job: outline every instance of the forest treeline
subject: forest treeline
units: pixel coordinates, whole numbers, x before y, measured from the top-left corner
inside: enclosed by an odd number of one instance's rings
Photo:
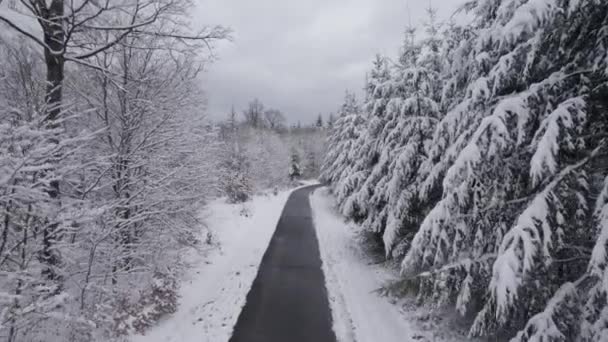
[[[608,117],[608,2],[601,0],[480,0],[467,2],[457,13],[466,19],[442,24],[432,8],[422,30],[407,29],[400,54],[394,59],[378,55],[366,79],[362,103],[348,93],[328,139],[329,148],[321,177],[329,183],[342,213],[376,235],[389,258],[401,262],[402,290],[415,296],[420,303],[457,309],[469,329],[469,337],[484,337],[498,341],[604,341],[608,339],[608,149],[606,145]]]
[[[230,201],[237,203],[247,201],[254,193],[271,189],[276,190],[294,183],[297,179],[316,179],[319,175],[325,151],[326,130],[332,125],[331,119],[325,124],[321,114],[314,123],[307,125],[298,124],[289,126],[285,115],[278,109],[266,108],[260,100],[254,99],[248,105],[240,117],[234,109],[229,114],[227,118],[219,124],[219,138],[222,148],[221,155],[225,156],[221,162],[222,175],[219,182]]]

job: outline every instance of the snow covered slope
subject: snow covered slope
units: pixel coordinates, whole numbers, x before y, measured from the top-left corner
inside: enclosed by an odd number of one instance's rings
[[[411,340],[411,327],[398,313],[398,309],[384,298],[379,297],[374,291],[382,286],[387,279],[387,274],[382,274],[365,263],[365,257],[355,238],[355,231],[332,211],[333,202],[323,189],[315,192],[311,197],[311,206],[313,210],[313,216],[318,238],[333,316],[336,334],[340,342],[371,342],[375,341],[390,342],[401,342]]]
[[[210,203],[204,214],[204,219],[213,235],[214,243],[218,243],[219,247],[209,251],[207,255],[192,255],[190,262],[195,265],[179,291],[181,296],[178,312],[168,318],[143,336],[132,336],[132,342],[226,342],[230,337],[235,323],[245,302],[246,296],[255,277],[263,255],[273,234],[285,203],[291,191],[285,191],[277,195],[257,196],[250,202],[243,204],[228,204],[221,200]]]
[[[339,342],[399,342],[412,341],[435,342],[449,342],[466,341],[455,332],[440,329],[433,321],[434,316],[429,313],[427,308],[419,308],[400,301],[396,304],[394,299],[380,296],[378,290],[397,279],[397,274],[383,265],[371,264],[370,259],[363,250],[357,238],[357,230],[334,211],[334,200],[327,192],[327,188],[320,188],[311,195],[311,205],[322,257],[327,289],[334,322],[334,328]]]

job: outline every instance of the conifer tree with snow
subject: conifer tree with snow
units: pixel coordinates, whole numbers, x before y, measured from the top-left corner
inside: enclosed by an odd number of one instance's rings
[[[470,335],[517,341],[598,341],[608,338],[606,222],[606,143],[608,83],[608,5],[605,1],[501,0],[469,1],[463,8],[474,20],[468,25],[449,24],[442,35],[431,11],[425,39],[407,39],[397,67],[384,78],[369,77],[365,111],[369,121],[352,148],[356,157],[341,167],[327,162],[324,175],[331,184],[343,213],[371,230],[383,233],[386,250],[396,256],[405,254],[401,267],[408,284],[414,284],[419,300],[454,307],[471,322]],[[328,156],[335,155],[342,141],[332,134]]]
[[[334,114],[335,113],[329,113],[327,121],[327,127],[328,129],[332,129],[335,121],[336,120]]]
[[[388,182],[393,171],[395,155],[407,140],[402,132],[405,121],[402,111],[402,101],[410,96],[413,91],[411,81],[411,75],[405,75],[403,71],[415,66],[420,47],[415,40],[415,30],[410,28],[406,32],[404,44],[400,58],[401,66],[394,66],[391,70],[390,78],[382,84],[381,93],[384,98],[382,103],[386,103],[382,113],[382,120],[377,121],[378,127],[367,126],[371,129],[379,131],[375,134],[374,148],[376,155],[374,165],[369,165],[370,171],[358,192],[353,195],[359,205],[367,208],[366,217],[362,224],[364,228],[378,234],[383,234],[387,222],[388,200]]]
[[[319,114],[315,122],[315,126],[319,129],[322,129],[324,126],[323,118],[321,114]]]
[[[381,152],[378,145],[381,141],[380,135],[386,122],[385,112],[389,97],[391,73],[387,58],[377,54],[365,85],[365,101],[363,105],[364,118],[366,122],[366,127],[359,136],[352,149],[354,164],[349,167],[349,172],[345,173],[344,177],[337,185],[337,190],[341,211],[347,216],[355,218],[359,221],[364,220],[367,215],[368,206],[366,200],[371,194],[372,190],[369,184],[365,184],[374,166],[378,163]]]
[[[382,82],[368,89],[375,94],[369,98],[367,108],[376,114],[366,113],[373,119],[364,128],[357,141],[350,147],[355,153],[352,164],[341,167],[335,164],[327,167],[340,168],[339,178],[334,180],[339,203],[346,209],[345,213],[360,220],[365,229],[384,236],[384,246],[389,258],[395,245],[400,244],[400,255],[417,228],[416,220],[423,216],[416,200],[417,187],[420,182],[419,167],[425,161],[426,151],[435,126],[440,117],[441,83],[442,66],[440,62],[443,46],[440,35],[435,10],[429,8],[424,41],[416,40],[416,30],[411,27],[407,29],[398,64],[393,66],[384,73],[378,72],[383,64],[377,60],[372,76],[382,75]],[[373,155],[364,163],[362,151],[374,151]],[[328,158],[337,153],[331,145]],[[363,208],[357,212],[353,208]]]
[[[302,170],[300,164],[300,157],[297,151],[293,150],[291,156],[290,161],[289,176],[291,181],[293,181],[299,179],[302,175]]]
[[[427,8],[428,18],[425,24],[426,28],[425,37],[417,48],[413,34],[413,29],[409,29],[402,55],[397,78],[402,84],[406,96],[390,104],[396,112],[397,123],[387,127],[393,127],[386,140],[386,150],[397,150],[393,157],[386,179],[384,189],[376,190],[386,192],[386,220],[383,236],[384,245],[387,255],[391,255],[396,246],[395,256],[402,255],[407,249],[423,217],[424,209],[418,196],[422,177],[426,173],[421,167],[427,162],[428,151],[436,124],[441,118],[440,107],[442,83],[442,70],[441,55],[442,43],[435,9]]]
[[[354,153],[356,152],[356,144],[364,127],[364,121],[362,112],[355,95],[346,91],[344,102],[338,112],[338,116],[331,128],[327,140],[327,152],[324,159],[322,169],[321,179],[325,182],[332,184],[338,182],[343,179],[343,175],[348,172],[347,169],[356,162]]]
[[[597,241],[597,232],[588,229],[594,220],[590,203],[599,188],[596,180],[603,177],[607,170],[595,166],[606,148],[597,130],[605,129],[606,53],[606,3],[598,1],[571,2],[537,1],[522,2],[505,0],[472,2],[470,9],[476,17],[470,37],[459,45],[455,53],[465,64],[453,62],[449,90],[455,97],[435,132],[430,155],[435,161],[425,181],[426,190],[440,186],[443,191],[441,198],[424,219],[403,262],[404,274],[420,281],[420,296],[447,305],[454,303],[460,312],[475,317],[470,336],[515,336],[514,341],[553,341],[596,340],[602,332],[591,327],[598,323],[599,315],[581,315],[589,304],[586,264],[590,261],[591,241]],[[461,82],[462,69],[468,72],[467,83]]]

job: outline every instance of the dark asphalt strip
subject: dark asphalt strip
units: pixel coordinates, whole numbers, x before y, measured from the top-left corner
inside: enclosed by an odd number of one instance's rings
[[[230,342],[335,342],[336,338],[332,328],[331,314],[327,297],[318,244],[313,224],[309,198],[310,193],[319,186],[311,186],[294,191],[288,200],[268,248],[262,260],[257,276],[247,297],[246,304],[241,313],[235,326]]]

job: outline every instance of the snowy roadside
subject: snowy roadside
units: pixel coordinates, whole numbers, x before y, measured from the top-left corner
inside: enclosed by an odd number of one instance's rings
[[[246,300],[246,296],[255,277],[263,255],[275,230],[277,223],[287,199],[293,190],[288,190],[275,195],[257,195],[249,202],[242,204],[228,204],[222,199],[211,202],[203,213],[204,221],[213,235],[214,243],[218,243],[219,247],[210,250],[204,256],[194,252],[189,258],[189,263],[193,265],[181,287],[178,311],[147,332],[144,336],[138,335],[131,338],[131,342],[224,342],[229,340],[234,325]]]
[[[372,264],[358,241],[357,231],[333,210],[334,200],[325,188],[320,188],[313,193],[310,199],[322,260],[335,331],[339,342],[402,342],[407,341],[440,342],[454,342],[467,340],[447,331],[436,331],[437,325],[422,321],[430,315],[425,309],[406,304],[402,300],[397,304],[395,300],[380,296],[376,290],[397,279],[396,272],[378,264]]]

